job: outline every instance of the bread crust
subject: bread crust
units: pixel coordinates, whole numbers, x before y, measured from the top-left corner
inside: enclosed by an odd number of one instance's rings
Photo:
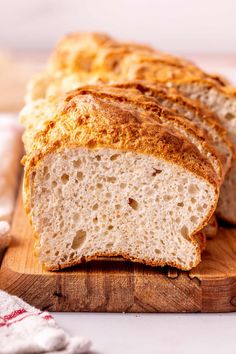
[[[52,152],[61,147],[68,146],[81,146],[90,148],[109,147],[157,156],[178,164],[201,177],[206,179],[212,184],[218,187],[217,181],[217,177],[208,161],[204,159],[194,145],[189,142],[176,132],[160,125],[151,113],[147,112],[137,112],[136,107],[130,107],[128,112],[127,106],[122,107],[122,102],[108,102],[107,97],[101,99],[100,93],[93,90],[85,89],[76,90],[65,95],[59,99],[51,97],[48,101],[39,102],[37,108],[39,115],[48,110],[48,119],[45,123],[44,129],[34,133],[34,126],[30,132],[33,136],[33,138],[30,150],[24,160],[26,166],[35,167],[40,160],[45,155]],[[155,113],[157,116],[163,114],[163,109],[157,106],[159,111]],[[31,111],[27,111],[29,115],[33,115],[35,107]]]

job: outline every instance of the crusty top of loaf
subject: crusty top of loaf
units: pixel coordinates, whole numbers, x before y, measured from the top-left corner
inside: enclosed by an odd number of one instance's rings
[[[52,97],[47,100],[40,100],[25,107],[22,113],[22,120],[27,128],[24,138],[27,154],[24,160],[26,167],[26,174],[30,167],[34,167],[45,155],[67,146],[80,146],[94,149],[103,147],[146,154],[156,156],[177,164],[201,177],[206,179],[218,189],[217,177],[210,163],[204,158],[193,144],[173,130],[162,126],[153,117],[153,113],[138,110],[132,105],[128,106],[122,102],[109,101],[106,97],[102,97],[98,91],[84,88],[66,94],[60,98]],[[156,114],[163,114],[161,110]]]
[[[164,83],[158,82],[154,84],[148,82],[143,80],[135,80],[131,81],[126,81],[119,83],[111,84],[115,87],[126,88],[133,88],[137,90],[146,95],[159,99],[168,99],[179,104],[181,106],[186,108],[190,112],[197,116],[202,120],[206,120],[208,124],[214,128],[224,141],[225,143],[234,155],[234,149],[233,145],[227,137],[228,134],[226,130],[222,125],[219,120],[218,116],[217,116],[205,106],[198,101],[188,98],[180,94],[171,83]],[[223,92],[231,92],[235,90],[227,87],[222,88],[218,88],[218,85],[210,80],[196,79],[186,79],[186,78],[175,82],[183,83],[194,82],[204,83],[205,82],[212,87],[215,87]]]
[[[162,77],[173,79],[183,76],[183,72],[188,77],[212,77],[205,73],[194,64],[188,60],[171,55],[167,53],[156,50],[147,45],[142,45],[135,43],[129,43],[118,41],[105,34],[93,33],[73,33],[62,38],[57,45],[48,63],[47,70],[53,72],[64,70],[68,72],[83,72],[104,75],[108,72],[118,75],[123,71],[125,76],[126,70],[132,68],[133,72],[128,74],[135,76],[136,79],[141,79],[145,70],[146,80],[148,75],[159,75],[160,67]],[[212,76],[218,82],[222,82],[219,78]],[[148,69],[146,72],[146,65],[148,65]],[[133,79],[130,75],[129,79]]]

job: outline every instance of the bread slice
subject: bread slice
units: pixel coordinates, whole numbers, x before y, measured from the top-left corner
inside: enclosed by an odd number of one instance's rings
[[[231,140],[236,147],[236,92],[234,88],[220,86],[210,80],[202,80],[194,79],[188,80],[186,79],[179,82],[174,82],[168,85],[174,85],[183,94],[191,98],[199,100],[213,111],[218,116],[221,123],[226,129]],[[235,205],[236,197],[236,163],[234,160],[232,167],[221,188],[221,193],[217,210],[217,215],[223,219],[231,223],[236,224],[236,203]]]
[[[207,136],[194,124],[188,120],[174,114],[174,112],[160,105],[150,96],[146,97],[135,88],[131,89],[127,87],[124,88],[112,87],[108,85],[92,86],[91,85],[80,89],[76,92],[95,92],[98,97],[104,98],[108,101],[121,102],[129,107],[131,105],[138,111],[143,111],[154,112],[153,119],[157,120],[157,122],[171,129],[174,129],[193,143],[204,157],[208,159],[214,169],[220,184],[222,181],[222,165],[219,157],[214,147],[210,145],[207,140]],[[155,114],[159,112],[159,116]]]
[[[211,218],[208,223],[208,224],[203,230],[203,234],[204,234],[206,238],[211,239],[215,238],[217,236],[218,230],[218,222],[215,214],[213,214]]]
[[[216,206],[219,193],[219,184],[214,169],[193,144],[177,132],[158,123],[153,112],[139,111],[133,106],[103,98],[94,91],[79,90],[58,98],[51,98],[30,105],[22,111],[23,120],[27,126],[25,138],[27,154],[25,158],[24,199],[26,210],[31,220],[38,243],[37,248],[39,256],[47,269],[54,270],[66,267],[102,256],[120,255],[127,259],[153,265],[171,265],[183,269],[190,269],[200,261],[199,235],[195,234],[206,225]],[[33,119],[38,120],[40,116],[44,116],[41,128],[28,124]]]

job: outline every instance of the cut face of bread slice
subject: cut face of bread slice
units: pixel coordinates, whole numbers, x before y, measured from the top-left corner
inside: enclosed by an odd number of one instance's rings
[[[229,137],[236,147],[236,93],[234,89],[220,86],[208,80],[196,80],[187,80],[174,84],[182,94],[198,100],[210,108],[213,112],[217,114],[222,125],[227,129]],[[231,169],[224,182],[221,189],[221,193],[217,210],[217,214],[226,221],[236,224],[236,206],[235,202],[236,198],[236,162],[234,161]]]
[[[188,172],[160,159],[131,152],[124,152],[111,149],[99,149],[93,150],[81,148],[75,149],[64,149],[57,153],[49,154],[40,164],[31,182],[31,218],[36,232],[39,236],[39,243],[37,247],[40,258],[47,268],[52,270],[62,268],[101,256],[119,255],[129,259],[152,265],[163,265],[167,264],[184,269],[190,269],[198,263],[200,258],[200,250],[197,242],[191,242],[191,231],[196,228],[205,212],[213,202],[210,189],[205,181],[193,176]]]
[[[126,103],[109,100],[98,93],[84,89],[73,92],[59,98],[51,98],[32,105],[23,111],[24,121],[27,127],[25,137],[27,154],[24,160],[25,165],[24,186],[24,202],[37,238],[39,257],[48,269],[55,270],[95,258],[99,256],[120,255],[128,259],[154,265],[173,265],[181,269],[190,269],[200,261],[200,249],[197,233],[206,225],[215,209],[219,193],[219,184],[213,168],[209,162],[189,140],[174,130],[159,124],[154,116],[154,112],[142,111]],[[31,122],[43,115],[43,124],[35,128]],[[155,114],[161,116],[161,110]]]

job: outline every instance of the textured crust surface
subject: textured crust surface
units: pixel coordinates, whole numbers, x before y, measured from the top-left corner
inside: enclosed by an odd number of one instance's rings
[[[24,189],[24,195],[26,210],[29,214],[32,189],[31,177],[37,169],[37,165],[46,155],[67,147],[86,147],[92,149],[104,147],[125,151],[129,151],[156,156],[172,163],[177,164],[206,180],[215,187],[215,199],[210,211],[196,232],[202,229],[207,223],[216,206],[219,193],[219,186],[216,175],[211,165],[199,152],[193,144],[176,132],[157,123],[158,119],[154,118],[154,113],[145,110],[141,111],[131,105],[127,106],[127,103],[110,101],[105,97],[101,97],[100,93],[95,91],[84,88],[67,94],[58,99],[54,97],[36,103],[25,109],[22,113],[22,118],[27,128],[24,138],[28,155],[24,159],[25,166]],[[192,242],[199,251],[198,263],[200,260],[200,248],[198,238],[192,235]],[[148,264],[148,260],[132,260]],[[160,109],[155,115],[160,116],[164,112]],[[38,117],[40,122],[40,130],[36,123]],[[98,254],[97,256],[107,256],[104,254]],[[32,125],[32,118],[36,120]],[[176,264],[169,264],[175,266],[180,266]]]
[[[217,175],[221,184],[223,178],[221,161],[219,155],[209,140],[206,133],[193,123],[185,119],[174,114],[172,110],[166,108],[159,104],[150,96],[146,97],[135,88],[134,89],[113,87],[105,85],[101,86],[89,86],[79,89],[80,92],[95,93],[97,97],[104,99],[108,102],[121,103],[129,109],[130,105],[143,113],[148,112],[154,113],[152,116],[158,123],[178,131],[182,135],[187,137],[190,141],[194,141],[201,146],[201,152],[205,157],[209,159]]]
[[[24,160],[26,167],[34,167],[43,156],[57,149],[66,145],[84,146],[89,148],[104,147],[110,147],[122,150],[129,150],[141,153],[154,155],[178,164],[201,177],[206,179],[217,187],[217,177],[209,162],[202,156],[193,144],[173,130],[158,124],[158,117],[164,113],[160,107],[155,118],[153,114],[144,111],[138,112],[136,107],[130,106],[128,111],[127,105],[119,101],[118,103],[109,101],[107,96],[101,97],[100,92],[84,88],[84,89],[74,91],[59,99],[53,97],[46,101],[40,101],[22,111],[22,121],[25,125],[27,129],[24,139],[27,151],[27,155]],[[40,124],[44,123],[43,129],[38,130],[37,124],[32,122],[32,116],[40,117]]]

